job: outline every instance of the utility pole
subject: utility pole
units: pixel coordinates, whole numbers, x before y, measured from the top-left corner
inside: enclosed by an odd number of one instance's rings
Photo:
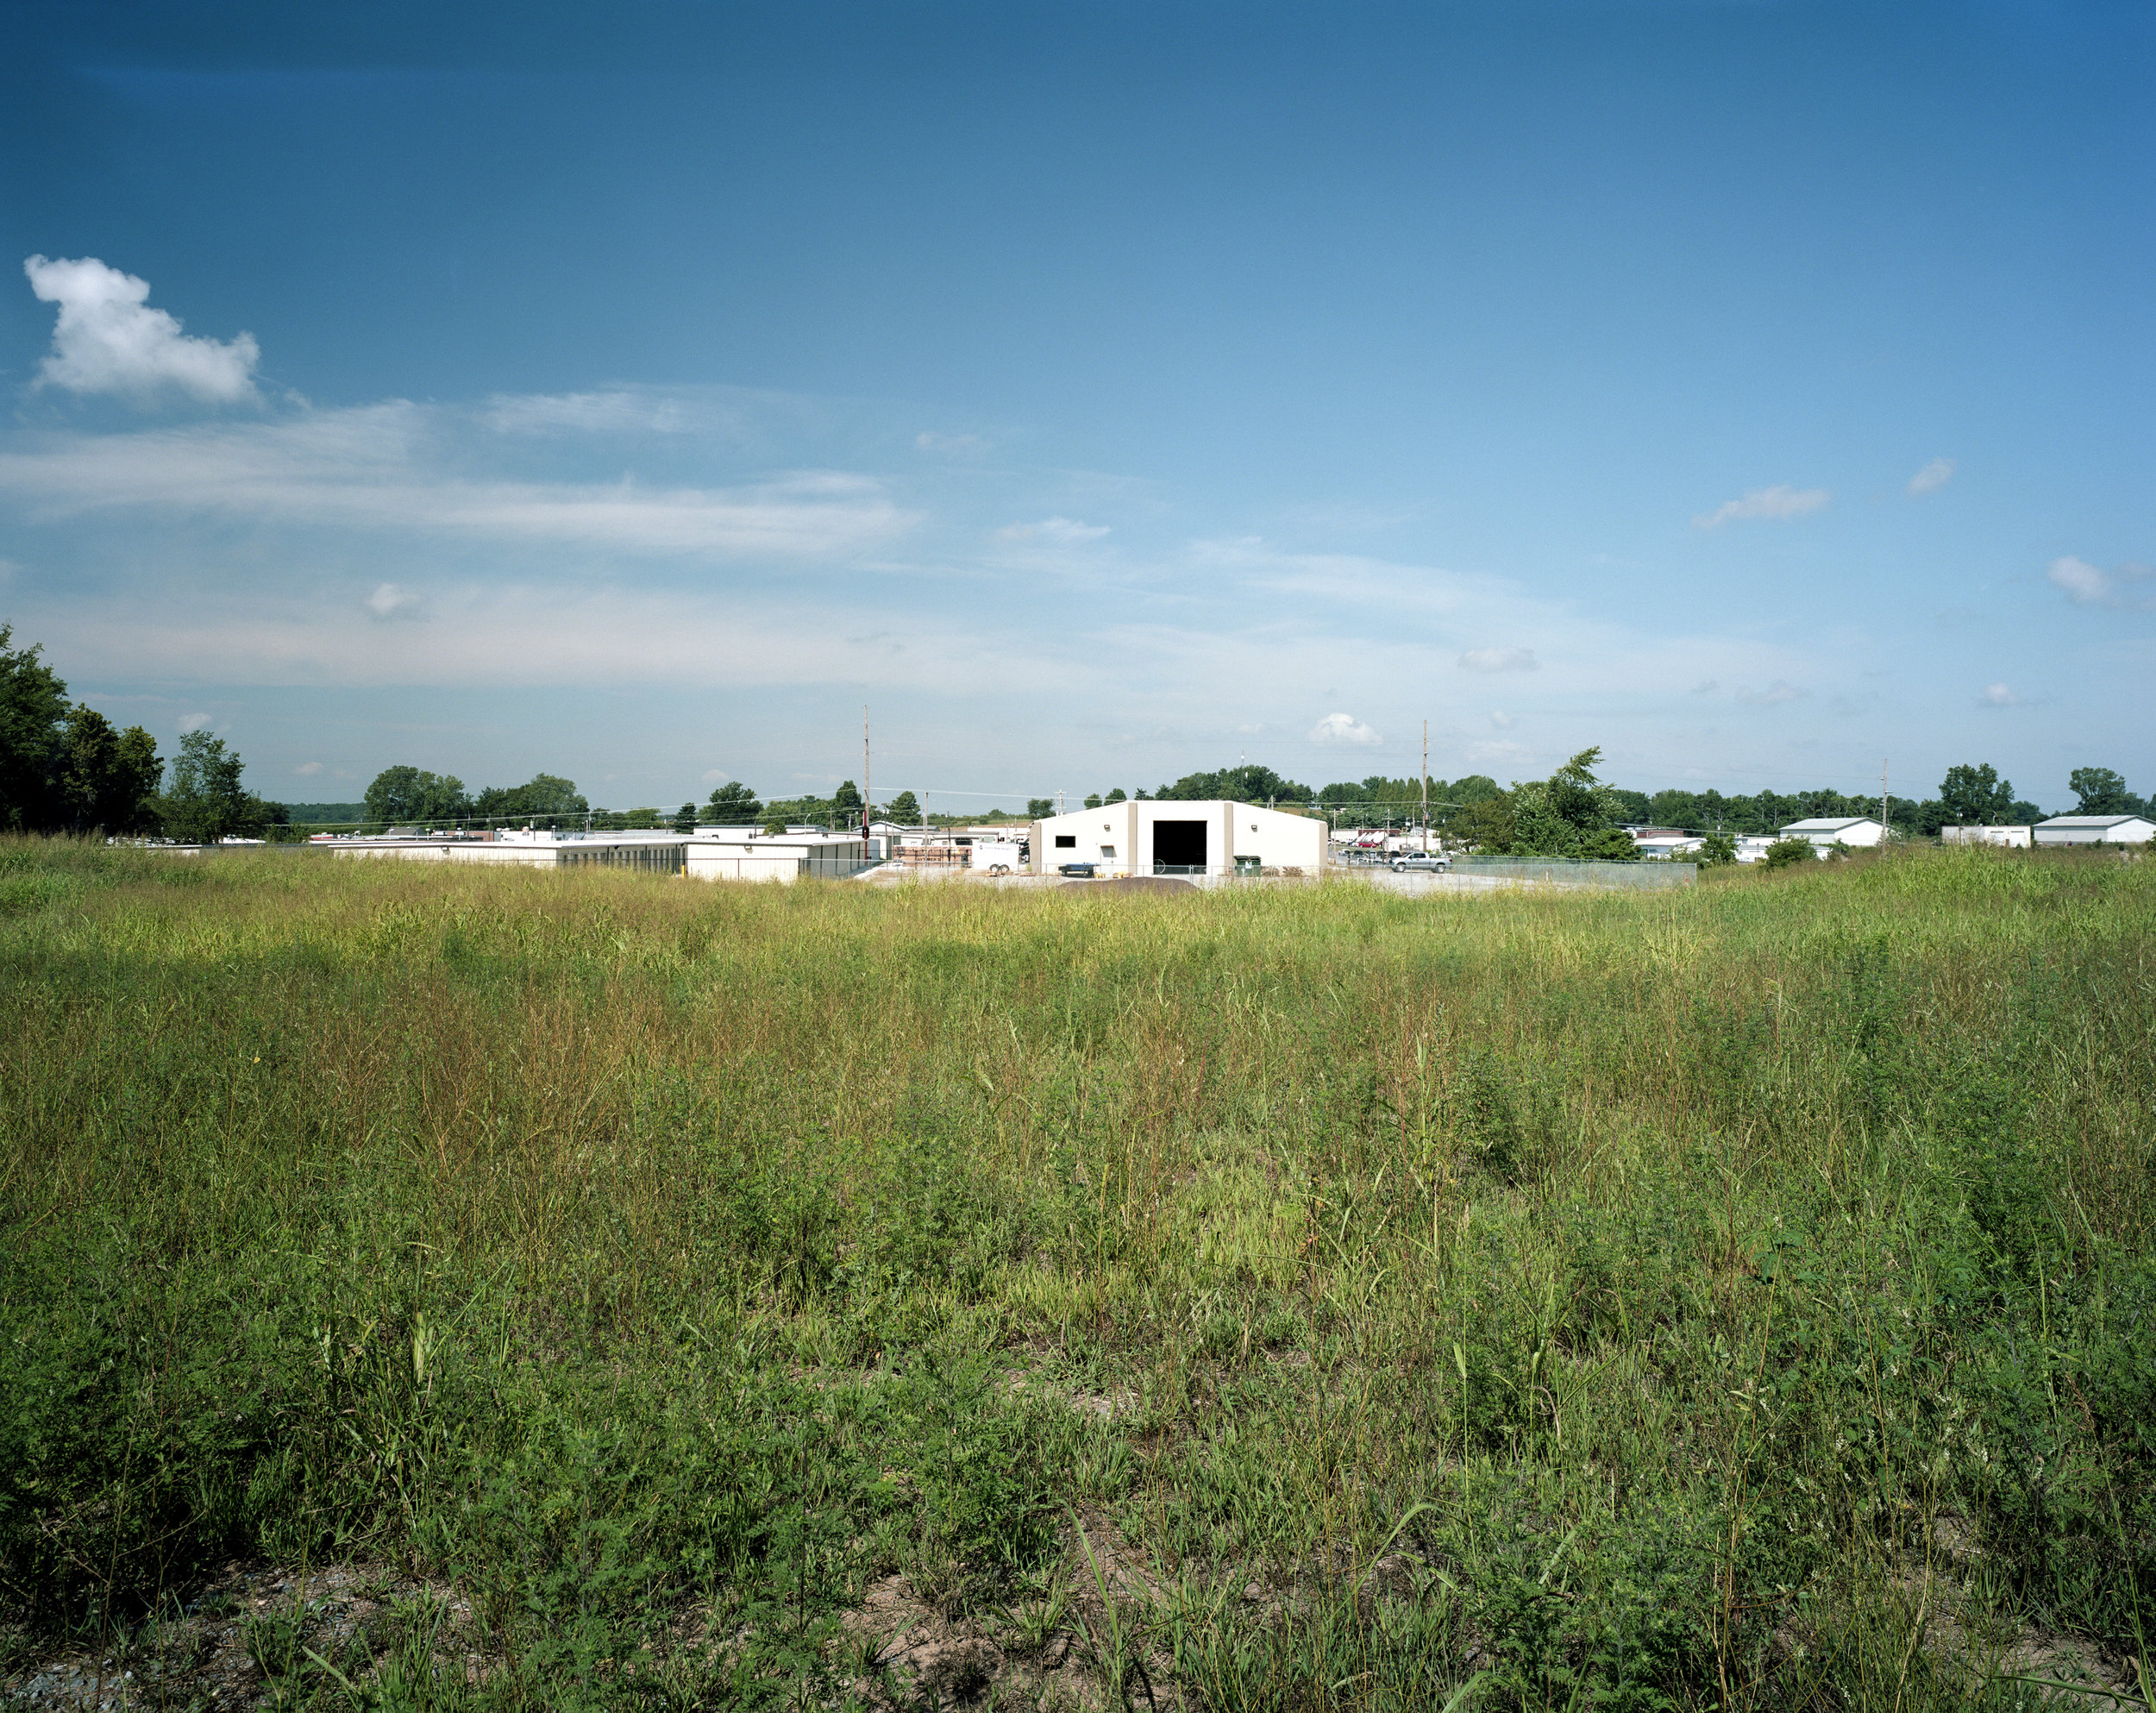
[[[1428,780],[1427,760],[1427,718],[1422,723],[1422,744],[1420,789],[1421,843],[1422,852],[1426,855],[1428,850]]]
[[[1883,758],[1882,773],[1881,819],[1883,830],[1881,842],[1883,848],[1890,832],[1890,823],[1888,819],[1889,810],[1888,775],[1888,758]]]
[[[861,831],[864,844],[864,857],[866,842],[870,836],[870,806],[872,800],[868,710],[865,704],[863,709],[863,782]]]

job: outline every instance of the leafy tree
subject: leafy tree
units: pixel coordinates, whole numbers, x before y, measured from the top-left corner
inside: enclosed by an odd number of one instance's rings
[[[784,835],[788,828],[784,817],[774,812],[766,820],[761,831],[768,837],[777,837]]]
[[[921,819],[921,808],[916,794],[912,790],[904,790],[893,799],[887,809],[887,819],[901,825],[917,824]]]
[[[1717,866],[1734,864],[1736,861],[1736,848],[1734,836],[1722,831],[1710,831],[1704,835],[1694,859],[1702,866]]]
[[[205,730],[185,734],[166,771],[166,787],[156,806],[165,832],[181,842],[207,844],[229,837],[255,837],[272,823],[289,823],[282,805],[272,805],[246,791],[241,781],[245,764],[238,754]]]
[[[1172,786],[1163,785],[1155,794],[1157,799],[1177,800],[1206,800],[1224,799],[1257,803],[1284,801],[1307,803],[1313,795],[1308,787],[1284,778],[1272,769],[1256,763],[1244,763],[1213,772],[1188,774]]]
[[[1098,809],[1102,806],[1102,798],[1097,792],[1089,794],[1083,800],[1083,806],[1089,810]]]
[[[154,738],[140,725],[118,733],[101,712],[78,703],[70,712],[63,737],[54,795],[58,823],[78,833],[98,830],[117,835],[147,831],[156,819],[151,803],[162,772]]]
[[[369,786],[365,795],[368,819],[390,824],[428,824],[463,819],[472,815],[474,807],[461,780],[450,775],[439,775],[404,764],[385,769]]]
[[[2116,815],[2139,813],[2146,807],[2142,800],[2128,793],[2126,781],[2118,772],[2107,768],[2085,767],[2073,769],[2068,784],[2076,795],[2078,813],[2094,815]]]
[[[1114,804],[1128,800],[1125,791],[1120,787],[1110,790],[1103,800],[1105,804]]]
[[[661,825],[663,818],[661,810],[653,806],[632,808],[617,818],[620,830],[656,830]]]
[[[1522,853],[1617,860],[1637,856],[1637,848],[1615,824],[1620,809],[1613,793],[1600,784],[1595,770],[1601,757],[1598,745],[1575,755],[1546,781],[1515,785],[1513,791],[1514,850]],[[1620,853],[1618,840],[1629,849]]]
[[[590,806],[585,797],[577,792],[573,781],[541,773],[522,786],[489,788],[482,791],[471,806],[474,816],[490,820],[558,819],[586,814]]]
[[[670,830],[677,833],[685,834],[694,833],[697,821],[697,806],[691,801],[684,803],[675,813],[670,822]]]
[[[1037,820],[1052,816],[1055,812],[1054,800],[1049,798],[1030,798],[1028,801],[1027,814],[1029,819]]]
[[[710,820],[721,824],[754,824],[762,813],[764,806],[750,787],[740,781],[729,781],[713,791],[709,798]]]
[[[1678,789],[1665,789],[1653,794],[1648,801],[1645,819],[1654,825],[1688,830],[1704,830],[1712,825],[1711,819],[1704,813],[1697,794]]]
[[[1450,835],[1462,841],[1471,850],[1487,854],[1509,854],[1515,847],[1516,831],[1511,795],[1501,792],[1495,797],[1478,798],[1456,814],[1447,829]]]
[[[1608,826],[1583,833],[1577,842],[1575,855],[1592,860],[1605,862],[1636,861],[1640,859],[1639,846],[1622,826]]]
[[[1817,852],[1810,842],[1801,837],[1789,837],[1777,839],[1766,848],[1764,861],[1765,869],[1771,871],[1804,862],[1816,860]]]
[[[1949,768],[1940,789],[1940,800],[1955,825],[1997,825],[2009,821],[2015,799],[2011,782],[2001,780],[1991,764],[1965,764]]]
[[[41,661],[41,645],[11,650],[12,626],[0,624],[0,828],[23,831],[48,826],[53,820],[53,786],[60,761],[67,705],[65,682]]]
[[[833,809],[840,813],[857,816],[864,803],[859,789],[851,780],[842,781],[830,800]]]

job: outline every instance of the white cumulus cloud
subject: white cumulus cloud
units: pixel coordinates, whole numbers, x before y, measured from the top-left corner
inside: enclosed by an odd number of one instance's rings
[[[1382,743],[1382,735],[1373,727],[1346,712],[1336,712],[1325,717],[1308,732],[1309,739],[1316,743],[1373,745]]]
[[[1978,700],[1981,706],[1995,707],[2009,707],[2021,705],[2022,699],[2015,693],[2004,682],[1995,682],[1983,687]]]
[[[2156,599],[2140,593],[2132,587],[2156,577],[2156,568],[2137,564],[2123,564],[2115,571],[2106,571],[2071,555],[2055,559],[2046,570],[2047,580],[2067,594],[2075,604],[2127,609],[2156,608]]]
[[[302,776],[312,776],[320,775],[323,770],[323,764],[318,761],[311,761],[295,766],[294,772]]]
[[[1698,514],[1692,520],[1695,528],[1712,529],[1731,521],[1768,520],[1788,520],[1822,508],[1831,500],[1831,492],[1823,488],[1797,489],[1786,484],[1748,491],[1741,498],[1727,502],[1712,512]]]
[[[1939,456],[1932,460],[1913,475],[1906,485],[1905,491],[1909,497],[1922,497],[1943,488],[1952,480],[1957,467],[1955,460]]]
[[[1463,669],[1486,674],[1537,670],[1539,664],[1531,650],[1518,647],[1473,649],[1460,655],[1457,664]]]
[[[1061,545],[1073,545],[1097,539],[1111,533],[1109,526],[1090,525],[1080,521],[1057,516],[1035,523],[1018,523],[1007,525],[997,532],[1000,538],[1012,541],[1040,540]]]
[[[212,724],[213,717],[206,712],[191,712],[182,717],[178,723],[178,730],[184,735],[207,728]]]
[[[91,258],[53,260],[33,254],[23,266],[36,298],[60,305],[52,354],[43,361],[38,382],[85,393],[106,392],[146,398],[170,386],[213,404],[249,401],[258,397],[252,375],[260,355],[254,338],[243,331],[229,342],[185,335],[176,317],[147,305],[148,283]]]
[[[1512,715],[1502,710],[1492,710],[1489,716],[1491,724],[1498,730],[1510,730],[1516,722]]]

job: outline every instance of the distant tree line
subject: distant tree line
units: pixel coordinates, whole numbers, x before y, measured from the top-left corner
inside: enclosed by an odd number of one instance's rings
[[[42,647],[13,648],[13,626],[0,624],[0,829],[20,831],[168,838],[188,843],[213,842],[222,838],[276,836],[290,824],[287,810],[245,789],[244,762],[222,740],[202,730],[183,735],[169,763],[160,756],[154,738],[141,725],[117,730],[103,712],[68,699],[66,685],[41,659]]]
[[[0,624],[0,831],[161,837],[197,843],[232,837],[295,837],[292,811],[246,789],[243,761],[222,739],[202,730],[184,735],[168,761],[142,726],[118,730],[97,710],[72,700],[37,646],[14,648],[12,626]],[[1427,781],[1428,823],[1457,842],[1486,852],[1624,858],[1635,854],[1625,826],[1654,825],[1710,837],[1714,855],[1730,850],[1735,836],[1763,834],[1805,818],[1877,816],[1878,797],[1823,788],[1791,794],[1626,790],[1601,780],[1599,748],[1586,749],[1545,779],[1501,786],[1484,774]],[[542,772],[523,784],[468,792],[460,778],[400,763],[377,775],[359,806],[306,806],[305,823],[426,827],[480,824],[691,830],[700,825],[857,826],[863,815],[917,825],[923,816],[915,793],[902,790],[879,809],[848,779],[830,794],[765,801],[744,781],[724,781],[703,803],[616,811],[593,807],[570,779]],[[1137,800],[1201,800],[1225,799],[1301,808],[1347,827],[1412,825],[1423,818],[1424,781],[1378,775],[1312,788],[1247,761],[1134,794]],[[2046,818],[1988,762],[1951,767],[1933,797],[1890,800],[1890,823],[1905,837],[1933,837],[1945,825],[2026,823]],[[2110,768],[2079,767],[2070,776],[2078,813],[2151,814],[2153,806]],[[1121,787],[1085,797],[1087,808],[1127,800]],[[1030,819],[1054,813],[1056,799],[1028,799]],[[344,807],[361,811],[349,819],[322,813]]]
[[[1750,795],[1667,789],[1651,794],[1602,782],[1599,748],[1582,751],[1548,779],[1501,785],[1485,774],[1427,781],[1428,825],[1457,842],[1492,854],[1590,856],[1625,860],[1636,853],[1626,827],[1652,825],[1709,837],[1716,851],[1733,852],[1737,836],[1769,834],[1799,819],[1878,817],[1882,805],[1877,794],[1846,794],[1827,787],[1784,794],[1767,789]],[[1420,823],[1426,788],[1420,778],[1370,777],[1311,789],[1256,763],[1195,774],[1137,799],[1220,799],[1306,806],[1346,829]],[[2034,823],[2048,813],[2020,796],[1990,762],[1950,767],[1934,797],[1889,797],[1888,823],[1904,838],[1934,838],[1943,826]],[[2150,802],[2130,793],[2122,775],[2109,768],[2080,768],[2070,775],[2078,813],[2150,813]],[[1119,789],[1085,798],[1087,808],[1125,800]],[[1054,800],[1035,798],[1028,806],[1036,819],[1055,812]]]

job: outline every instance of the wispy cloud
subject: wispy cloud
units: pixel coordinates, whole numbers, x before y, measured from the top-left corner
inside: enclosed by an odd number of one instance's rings
[[[385,621],[401,618],[417,618],[422,615],[423,605],[418,597],[392,582],[385,581],[379,585],[361,603],[375,619]]]
[[[0,456],[0,493],[18,500],[32,518],[50,521],[101,509],[129,508],[181,514],[230,514],[265,522],[460,536],[503,542],[542,542],[636,553],[792,556],[850,555],[896,540],[912,523],[878,480],[847,472],[811,470],[718,488],[653,486],[628,478],[611,483],[519,480],[456,468],[471,459],[456,414],[397,401],[359,409],[301,412],[268,423],[198,425],[122,434],[50,436]]]
[[[1015,542],[1040,541],[1059,545],[1075,545],[1095,540],[1112,533],[1110,526],[1094,525],[1057,515],[1035,523],[1013,523],[996,531],[999,539]]]
[[[1956,460],[1946,457],[1939,457],[1932,460],[1910,477],[1905,486],[1905,493],[1911,498],[1923,497],[1942,489],[1952,480],[1957,469]]]
[[[144,401],[169,388],[214,404],[251,402],[258,398],[253,374],[260,356],[256,341],[244,331],[227,342],[184,334],[181,323],[168,312],[148,307],[149,284],[93,258],[49,260],[41,254],[26,258],[23,269],[38,299],[59,305],[51,354],[42,362],[37,383],[82,393],[114,393]]]
[[[479,420],[497,432],[515,435],[577,435],[637,433],[674,435],[692,432],[705,425],[705,417],[679,395],[626,388],[599,392],[549,395],[497,395],[479,414]]]
[[[321,775],[323,771],[323,764],[318,761],[310,761],[296,766],[293,769],[294,773],[301,776],[312,777]]]
[[[2134,563],[2125,563],[2109,572],[2070,555],[2055,559],[2046,570],[2046,580],[2066,593],[2075,604],[2128,610],[2156,610],[2156,594],[2144,593],[2137,587],[2156,577],[2156,568]]]
[[[921,452],[952,456],[971,455],[990,450],[991,442],[970,433],[944,434],[931,430],[922,430],[915,436],[914,445]]]
[[[2023,699],[2015,693],[2003,682],[1993,682],[1984,687],[1977,698],[1978,706],[1988,707],[2010,707],[2022,706]]]
[[[1764,686],[1739,690],[1737,693],[1738,701],[1754,706],[1776,706],[1786,704],[1808,695],[1809,692],[1783,679],[1777,678]]]
[[[1346,712],[1337,712],[1324,717],[1308,733],[1309,739],[1315,743],[1331,744],[1377,745],[1382,743],[1382,734],[1370,725]]]
[[[1748,491],[1741,498],[1727,501],[1713,511],[1695,515],[1692,520],[1694,527],[1709,530],[1729,522],[1758,520],[1789,520],[1818,510],[1828,504],[1832,493],[1824,488],[1798,489],[1786,484]]]
[[[1539,667],[1532,650],[1518,647],[1491,647],[1468,650],[1458,656],[1457,664],[1463,669],[1482,674],[1493,674],[1537,670]]]

